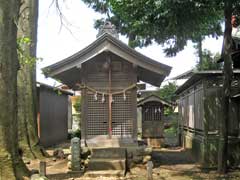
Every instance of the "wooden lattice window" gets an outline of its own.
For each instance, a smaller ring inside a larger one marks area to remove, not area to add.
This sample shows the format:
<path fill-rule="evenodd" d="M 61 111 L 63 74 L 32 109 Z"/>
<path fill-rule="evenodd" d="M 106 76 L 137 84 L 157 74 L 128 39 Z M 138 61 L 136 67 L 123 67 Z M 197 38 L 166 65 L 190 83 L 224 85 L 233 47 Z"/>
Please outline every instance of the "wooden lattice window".
<path fill-rule="evenodd" d="M 158 121 L 162 119 L 162 115 L 163 111 L 162 113 L 163 109 L 162 106 L 161 106 L 157 104 L 145 104 L 143 107 L 142 112 L 143 110 L 142 114 L 143 112 L 143 120 L 146 121 Z"/>
<path fill-rule="evenodd" d="M 87 135 L 91 136 L 92 135 L 108 135 L 108 120 L 109 122 L 108 113 L 108 96 L 105 96 L 105 102 L 102 102 L 102 95 L 98 94 L 97 97 L 97 101 L 95 98 L 95 94 L 88 92 L 87 95 L 87 105 L 88 103 L 87 112 Z"/>
<path fill-rule="evenodd" d="M 131 104 L 131 96 L 130 92 L 128 93 L 126 93 L 126 97 L 125 101 L 124 98 L 123 94 L 114 95 L 113 98 L 114 101 L 112 105 L 112 135 L 117 136 L 132 136 L 132 128 L 133 126 Z"/>

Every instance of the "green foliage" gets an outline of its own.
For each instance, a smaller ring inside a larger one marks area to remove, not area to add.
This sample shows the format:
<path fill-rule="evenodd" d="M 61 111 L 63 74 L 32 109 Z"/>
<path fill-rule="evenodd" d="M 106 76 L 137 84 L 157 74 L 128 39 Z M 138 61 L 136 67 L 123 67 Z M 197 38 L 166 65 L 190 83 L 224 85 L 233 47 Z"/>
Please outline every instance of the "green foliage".
<path fill-rule="evenodd" d="M 187 43 L 188 40 L 195 40 L 202 36 L 206 36 L 210 35 L 214 37 L 217 37 L 222 34 L 220 23 L 223 18 L 223 10 L 217 6 L 217 2 L 208 0 L 209 1 L 192 1 L 188 0 L 184 1 L 177 1 L 173 0 L 165 1 L 142 0 L 140 1 L 126 0 L 120 1 L 110 0 L 110 2 L 113 14 L 117 15 L 121 18 L 123 22 L 127 22 L 128 26 L 137 37 L 141 44 L 142 45 L 146 46 L 150 44 L 154 41 L 159 44 L 163 44 L 167 46 L 165 50 L 166 55 L 172 56 L 183 49 Z"/>
<path fill-rule="evenodd" d="M 167 101 L 174 101 L 175 97 L 175 90 L 176 92 L 178 85 L 177 87 L 176 82 L 167 82 L 169 83 L 163 86 L 163 87 L 158 90 L 157 91 L 157 95 Z"/>
<path fill-rule="evenodd" d="M 218 53 L 214 55 L 211 51 L 205 49 L 202 54 L 202 61 L 201 65 L 200 62 L 197 63 L 196 68 L 198 71 L 205 70 L 218 70 L 222 69 L 222 65 L 220 63 L 216 63 L 218 62 L 216 61 L 220 59 L 220 54 Z"/>
<path fill-rule="evenodd" d="M 71 138 L 77 137 L 81 139 L 81 130 L 80 129 L 76 129 L 78 130 L 68 133 L 68 139 L 73 139 Z"/>
<path fill-rule="evenodd" d="M 31 45 L 31 39 L 27 37 L 21 37 L 17 39 L 17 51 L 20 65 L 25 65 L 34 66 L 37 61 L 42 60 L 41 58 L 37 58 L 33 57 L 29 54 L 29 50 Z"/>
<path fill-rule="evenodd" d="M 93 9 L 97 12 L 104 14 L 107 14 L 109 17 L 110 12 L 110 8 L 109 1 L 107 0 L 82 0 L 83 2 Z"/>
<path fill-rule="evenodd" d="M 168 127 L 169 125 L 169 128 L 164 129 L 164 134 L 167 135 L 176 135 L 178 130 L 178 123 L 176 119 L 171 119 L 173 120 L 169 123 Z"/>
<path fill-rule="evenodd" d="M 164 110 L 164 115 L 167 116 L 172 115 L 174 113 L 174 109 L 171 107 L 165 107 Z"/>
<path fill-rule="evenodd" d="M 72 106 L 75 108 L 76 112 L 80 112 L 81 110 L 81 96 L 79 96 L 76 101 L 74 105 Z"/>
<path fill-rule="evenodd" d="M 63 94 L 62 93 L 59 89 L 54 87 L 54 89 L 53 89 L 55 93 L 59 96 Z"/>
<path fill-rule="evenodd" d="M 87 0 L 81 0 L 87 5 L 99 13 L 106 14 L 106 18 L 99 19 L 95 21 L 95 28 L 100 28 L 106 20 L 112 22 L 120 33 L 129 37 L 129 45 L 132 47 L 140 46 L 139 47 L 151 45 L 154 40 L 157 44 L 162 44 L 166 47 L 165 51 L 166 55 L 171 56 L 176 55 L 177 52 L 183 50 L 189 39 L 196 43 L 200 39 L 204 39 L 205 36 L 217 37 L 222 35 L 221 24 L 224 18 L 223 11 L 224 6 L 224 1 L 215 1 L 209 0 L 205 1 L 199 0 L 194 1 L 190 0 L 181 1 L 173 0 L 166 1 L 160 0 L 142 0 L 138 1 L 130 0 Z M 237 0 L 232 0 L 235 9 L 234 13 L 239 15 L 239 4 Z"/>

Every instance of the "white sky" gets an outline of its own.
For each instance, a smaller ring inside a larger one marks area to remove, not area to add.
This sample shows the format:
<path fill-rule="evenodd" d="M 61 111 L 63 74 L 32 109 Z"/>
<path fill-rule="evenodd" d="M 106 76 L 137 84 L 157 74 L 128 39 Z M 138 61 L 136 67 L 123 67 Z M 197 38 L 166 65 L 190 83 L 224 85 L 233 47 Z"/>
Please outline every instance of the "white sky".
<path fill-rule="evenodd" d="M 41 82 L 46 83 L 53 85 L 53 81 L 45 78 L 42 74 L 40 69 L 44 67 L 57 62 L 79 51 L 91 43 L 96 39 L 97 30 L 93 28 L 94 20 L 103 16 L 96 13 L 92 9 L 87 7 L 81 0 L 65 0 L 64 4 L 61 5 L 63 14 L 72 25 L 68 27 L 72 31 L 73 35 L 64 27 L 60 30 L 60 20 L 54 5 L 50 7 L 52 0 L 41 0 L 39 6 L 38 38 L 37 51 L 37 56 L 44 59 L 42 62 L 38 62 L 37 69 L 37 80 Z M 162 50 L 162 46 L 154 44 L 148 47 L 140 49 L 141 48 L 136 49 L 143 54 L 160 62 L 168 65 L 172 67 L 171 75 L 166 79 L 173 77 L 182 73 L 190 69 L 195 65 L 197 58 L 195 54 L 195 50 L 192 43 L 190 42 L 184 51 L 180 52 L 176 57 L 170 58 L 166 58 Z M 215 53 L 221 51 L 222 42 L 222 38 L 219 38 L 219 40 L 212 39 L 208 39 L 203 43 L 203 47 L 210 50 Z M 120 36 L 120 40 L 126 42 L 126 38 Z"/>

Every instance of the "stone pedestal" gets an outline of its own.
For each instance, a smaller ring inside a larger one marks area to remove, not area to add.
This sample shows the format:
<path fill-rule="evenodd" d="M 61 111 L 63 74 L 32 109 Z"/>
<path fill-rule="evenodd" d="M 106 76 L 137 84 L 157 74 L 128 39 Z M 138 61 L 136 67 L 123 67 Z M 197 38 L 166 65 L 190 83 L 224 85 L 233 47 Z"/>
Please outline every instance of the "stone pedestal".
<path fill-rule="evenodd" d="M 74 138 L 72 138 L 71 141 L 71 156 L 72 154 L 71 163 L 71 167 L 72 171 L 79 171 L 81 170 L 81 166 L 80 151 L 80 139 L 76 137 Z"/>

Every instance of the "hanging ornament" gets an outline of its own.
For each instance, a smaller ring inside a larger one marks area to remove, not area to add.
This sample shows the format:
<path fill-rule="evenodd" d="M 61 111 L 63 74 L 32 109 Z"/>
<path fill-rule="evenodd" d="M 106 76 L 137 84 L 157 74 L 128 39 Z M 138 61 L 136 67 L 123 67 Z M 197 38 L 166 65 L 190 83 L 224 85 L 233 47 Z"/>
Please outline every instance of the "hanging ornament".
<path fill-rule="evenodd" d="M 124 101 L 126 101 L 126 94 L 124 90 L 123 97 Z"/>
<path fill-rule="evenodd" d="M 95 101 L 99 100 L 98 99 L 97 94 L 97 90 L 94 96 Z"/>
<path fill-rule="evenodd" d="M 104 103 L 105 101 L 105 94 L 103 92 L 102 97 L 102 98 L 101 102 Z"/>

